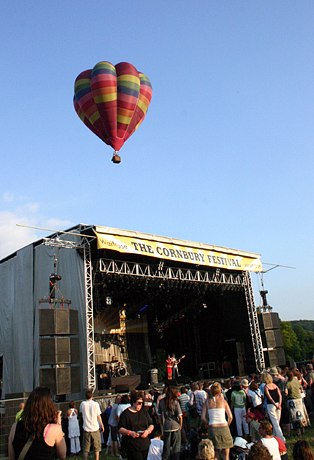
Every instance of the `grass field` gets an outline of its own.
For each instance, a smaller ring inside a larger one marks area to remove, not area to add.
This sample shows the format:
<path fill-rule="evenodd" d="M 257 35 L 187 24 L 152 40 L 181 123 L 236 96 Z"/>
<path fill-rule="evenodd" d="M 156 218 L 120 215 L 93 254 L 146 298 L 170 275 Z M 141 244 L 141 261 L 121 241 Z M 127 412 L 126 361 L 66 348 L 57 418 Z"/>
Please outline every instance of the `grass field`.
<path fill-rule="evenodd" d="M 288 455 L 289 459 L 292 459 L 292 453 L 294 444 L 300 439 L 305 440 L 309 443 L 313 450 L 314 450 L 314 424 L 312 419 L 312 426 L 305 429 L 304 434 L 303 434 L 299 437 L 295 435 L 291 434 L 293 435 L 288 439 L 287 439 L 286 443 L 288 450 Z"/>

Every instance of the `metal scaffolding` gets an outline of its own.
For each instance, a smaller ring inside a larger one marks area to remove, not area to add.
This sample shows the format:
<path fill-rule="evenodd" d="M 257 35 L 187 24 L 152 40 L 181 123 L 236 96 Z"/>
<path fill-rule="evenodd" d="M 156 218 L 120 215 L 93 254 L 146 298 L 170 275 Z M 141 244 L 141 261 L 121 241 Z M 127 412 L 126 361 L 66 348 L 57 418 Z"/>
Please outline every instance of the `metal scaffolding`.
<path fill-rule="evenodd" d="M 93 300 L 93 282 L 92 271 L 91 250 L 90 245 L 91 241 L 94 237 L 78 233 L 62 232 L 62 234 L 73 235 L 81 239 L 77 241 L 66 240 L 59 237 L 59 235 L 43 239 L 43 244 L 49 246 L 71 249 L 78 249 L 83 251 L 84 269 L 84 277 L 86 316 L 85 314 L 86 326 L 86 345 L 87 367 L 86 387 L 94 390 L 96 387 L 96 372 L 95 361 L 94 338 L 94 323 Z M 85 232 L 86 228 L 83 229 Z"/>
<path fill-rule="evenodd" d="M 265 364 L 263 348 L 258 319 L 257 311 L 256 307 L 254 303 L 254 297 L 251 279 L 249 272 L 244 272 L 244 278 L 243 276 L 245 294 L 251 333 L 253 347 L 255 359 L 256 367 L 258 372 L 262 372 L 265 368 Z"/>
<path fill-rule="evenodd" d="M 144 278 L 170 280 L 204 284 L 209 287 L 220 286 L 227 290 L 240 290 L 244 289 L 251 335 L 257 371 L 261 372 L 265 369 L 265 365 L 263 349 L 256 307 L 254 301 L 254 297 L 250 274 L 248 271 L 226 273 L 217 268 L 210 271 L 181 268 L 165 267 L 162 261 L 157 265 L 132 262 L 118 261 L 106 259 L 99 259 L 98 266 L 98 270 L 103 273 L 108 274 L 131 276 Z"/>

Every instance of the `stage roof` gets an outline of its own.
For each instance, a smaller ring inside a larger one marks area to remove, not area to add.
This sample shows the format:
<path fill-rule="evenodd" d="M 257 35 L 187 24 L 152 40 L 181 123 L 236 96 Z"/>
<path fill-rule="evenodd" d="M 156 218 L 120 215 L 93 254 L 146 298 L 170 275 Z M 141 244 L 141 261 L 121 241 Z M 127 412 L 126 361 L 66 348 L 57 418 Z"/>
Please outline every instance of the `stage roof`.
<path fill-rule="evenodd" d="M 258 272 L 262 271 L 262 266 L 259 254 L 207 244 L 172 238 L 157 235 L 102 226 L 93 227 L 97 237 L 97 248 L 116 251 L 122 253 L 128 253 L 185 263 L 189 263 L 204 266 L 243 271 L 244 270 Z"/>

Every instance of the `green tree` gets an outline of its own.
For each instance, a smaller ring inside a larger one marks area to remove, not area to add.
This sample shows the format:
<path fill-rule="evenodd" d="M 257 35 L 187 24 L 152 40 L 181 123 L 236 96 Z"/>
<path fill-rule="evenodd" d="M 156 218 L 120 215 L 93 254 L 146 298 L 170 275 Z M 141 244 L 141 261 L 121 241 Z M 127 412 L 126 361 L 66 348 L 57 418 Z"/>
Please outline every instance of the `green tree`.
<path fill-rule="evenodd" d="M 301 326 L 299 322 L 298 324 L 292 325 L 293 330 L 295 333 L 298 339 L 300 345 L 301 353 L 301 359 L 303 360 L 310 359 L 312 356 L 314 352 L 314 334 L 311 330 L 307 330 L 302 326 Z"/>
<path fill-rule="evenodd" d="M 293 358 L 296 361 L 301 359 L 301 349 L 299 341 L 297 336 L 293 329 L 291 324 L 288 322 L 282 321 L 281 324 L 281 330 L 283 338 L 285 352 L 287 357 Z"/>

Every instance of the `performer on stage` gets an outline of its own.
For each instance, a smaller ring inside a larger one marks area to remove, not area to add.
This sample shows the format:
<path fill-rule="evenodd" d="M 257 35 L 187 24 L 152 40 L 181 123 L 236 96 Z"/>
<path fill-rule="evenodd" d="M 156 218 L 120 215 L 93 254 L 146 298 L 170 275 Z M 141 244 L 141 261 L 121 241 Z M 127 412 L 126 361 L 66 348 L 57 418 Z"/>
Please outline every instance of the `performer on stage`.
<path fill-rule="evenodd" d="M 178 365 L 183 358 L 185 358 L 185 355 L 178 359 L 176 358 L 174 353 L 173 353 L 171 358 L 172 366 L 172 379 L 176 379 L 176 377 L 180 377 L 179 371 L 178 369 Z"/>
<path fill-rule="evenodd" d="M 172 359 L 169 354 L 166 360 L 166 372 L 167 378 L 168 380 L 172 380 L 173 367 L 172 360 Z"/>

